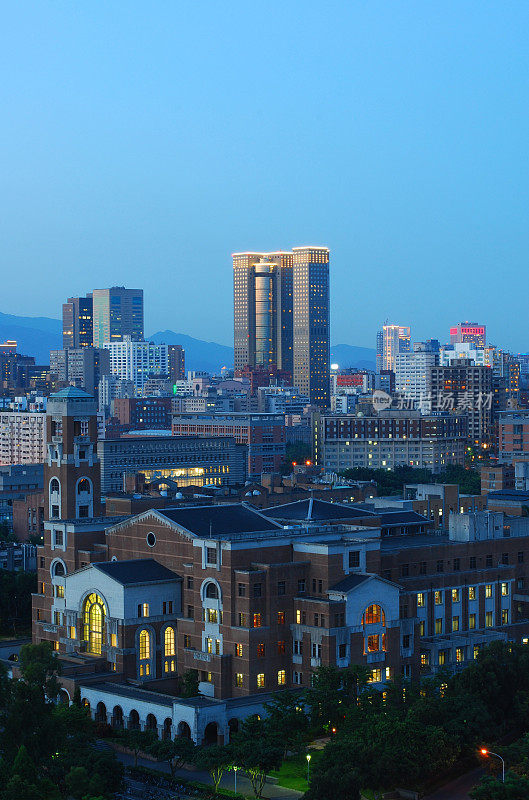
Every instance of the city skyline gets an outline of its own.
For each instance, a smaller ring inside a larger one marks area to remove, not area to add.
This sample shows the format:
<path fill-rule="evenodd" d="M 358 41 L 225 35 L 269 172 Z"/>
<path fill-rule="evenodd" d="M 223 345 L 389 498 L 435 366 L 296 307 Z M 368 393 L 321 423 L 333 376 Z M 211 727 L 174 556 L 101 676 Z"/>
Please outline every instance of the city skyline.
<path fill-rule="evenodd" d="M 125 17 L 112 9 L 35 7 L 30 18 L 19 5 L 7 8 L 4 99 L 10 113 L 3 140 L 4 209 L 2 229 L 6 270 L 27 276 L 28 291 L 22 294 L 12 281 L 5 286 L 2 312 L 59 317 L 55 286 L 64 274 L 72 271 L 71 295 L 82 295 L 87 274 L 92 285 L 146 285 L 147 331 L 174 327 L 205 339 L 231 342 L 230 252 L 252 248 L 270 252 L 283 241 L 319 242 L 333 251 L 332 299 L 333 341 L 372 347 L 372 332 L 387 316 L 412 325 L 419 339 L 438 334 L 459 319 L 487 319 L 491 341 L 499 341 L 507 307 L 510 325 L 501 344 L 524 352 L 523 291 L 512 292 L 523 278 L 528 241 L 525 220 L 528 178 L 524 153 L 528 119 L 525 98 L 527 8 L 445 3 L 441 10 L 407 2 L 385 15 L 377 5 L 333 4 L 332 15 L 315 3 L 305 3 L 300 38 L 298 10 L 272 3 L 267 11 L 236 2 L 230 11 L 211 8 L 205 32 L 208 47 L 195 47 L 204 27 L 200 8 L 180 11 L 165 4 L 147 12 L 132 2 Z M 274 41 L 275 59 L 255 59 L 255 45 Z M 271 108 L 283 124 L 263 124 L 264 114 Z"/>

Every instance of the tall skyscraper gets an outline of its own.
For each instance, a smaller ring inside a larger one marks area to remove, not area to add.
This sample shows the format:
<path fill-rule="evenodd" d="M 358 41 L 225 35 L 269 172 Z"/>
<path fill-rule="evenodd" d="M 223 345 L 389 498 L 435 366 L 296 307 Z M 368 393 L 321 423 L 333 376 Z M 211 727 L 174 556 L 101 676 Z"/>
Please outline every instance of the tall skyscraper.
<path fill-rule="evenodd" d="M 170 344 L 168 347 L 168 357 L 169 379 L 174 383 L 178 380 L 183 380 L 185 377 L 185 350 L 181 345 L 175 344 Z"/>
<path fill-rule="evenodd" d="M 234 331 L 235 369 L 268 367 L 273 366 L 292 374 L 292 274 L 293 254 L 289 252 L 261 253 L 233 253 L 234 285 Z"/>
<path fill-rule="evenodd" d="M 330 404 L 330 309 L 329 276 L 329 250 L 325 247 L 295 247 L 293 251 L 293 351 L 294 358 L 293 382 L 297 389 L 310 398 L 311 403 L 328 408 Z"/>
<path fill-rule="evenodd" d="M 93 340 L 93 301 L 92 294 L 90 293 L 83 297 L 70 297 L 62 307 L 63 329 L 63 349 L 87 347 L 92 346 Z"/>
<path fill-rule="evenodd" d="M 484 348 L 486 345 L 486 326 L 471 322 L 462 322 L 457 325 L 450 328 L 450 344 L 461 343 L 472 343 L 478 348 Z"/>
<path fill-rule="evenodd" d="M 395 371 L 395 357 L 400 353 L 406 353 L 410 352 L 410 327 L 388 324 L 384 324 L 381 330 L 377 332 L 377 371 L 388 370 Z"/>
<path fill-rule="evenodd" d="M 128 289 L 124 287 L 113 287 L 108 289 L 94 289 L 93 294 L 93 346 L 100 348 L 107 342 L 116 342 L 123 341 L 124 336 L 130 336 L 133 341 L 139 341 L 144 337 L 143 289 Z"/>
<path fill-rule="evenodd" d="M 289 252 L 280 251 L 269 253 L 249 252 L 233 254 L 234 284 L 234 333 L 235 369 L 276 367 L 292 375 L 294 384 L 302 393 L 310 397 L 312 403 L 329 406 L 330 358 L 329 321 L 329 249 L 320 247 L 298 247 Z"/>

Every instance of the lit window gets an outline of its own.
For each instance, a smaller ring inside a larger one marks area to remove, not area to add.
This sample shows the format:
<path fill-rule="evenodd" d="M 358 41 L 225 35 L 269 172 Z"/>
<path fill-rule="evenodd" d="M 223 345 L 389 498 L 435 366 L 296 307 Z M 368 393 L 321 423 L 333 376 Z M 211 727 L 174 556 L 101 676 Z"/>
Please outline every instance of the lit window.
<path fill-rule="evenodd" d="M 507 609 L 503 609 L 502 612 L 502 624 L 504 625 L 509 624 L 509 610 Z"/>
<path fill-rule="evenodd" d="M 65 590 L 64 586 L 60 585 L 56 585 L 56 596 L 59 598 L 64 598 L 65 594 Z"/>
<path fill-rule="evenodd" d="M 368 607 L 365 612 L 362 619 L 362 624 L 365 625 L 376 624 L 380 624 L 385 625 L 385 616 L 382 609 L 379 605 L 375 605 L 375 604 Z"/>
<path fill-rule="evenodd" d="M 442 604 L 442 592 L 440 591 L 435 591 L 434 596 L 435 604 L 438 605 Z"/>
<path fill-rule="evenodd" d="M 424 636 L 425 634 L 425 621 L 421 620 L 419 623 L 419 634 L 420 636 Z"/>
<path fill-rule="evenodd" d="M 243 685 L 243 674 L 241 673 L 236 673 L 236 678 L 235 682 L 237 687 L 242 687 Z"/>
<path fill-rule="evenodd" d="M 468 625 L 469 629 L 475 629 L 476 625 L 476 613 L 471 613 L 473 614 L 469 614 Z"/>
<path fill-rule="evenodd" d="M 443 619 L 441 618 L 436 618 L 435 623 L 435 633 L 438 635 L 443 633 Z"/>
<path fill-rule="evenodd" d="M 382 679 L 382 670 L 379 668 L 373 668 L 370 675 L 367 681 L 371 683 L 376 682 L 380 682 Z"/>
<path fill-rule="evenodd" d="M 254 613 L 253 618 L 253 627 L 261 627 L 262 623 L 262 615 L 259 613 Z"/>
<path fill-rule="evenodd" d="M 461 664 L 464 660 L 464 649 L 460 647 L 456 648 L 456 662 Z"/>
<path fill-rule="evenodd" d="M 145 660 L 150 658 L 150 636 L 148 630 L 141 630 L 139 638 L 139 654 L 140 660 Z"/>
<path fill-rule="evenodd" d="M 427 666 L 429 663 L 429 654 L 427 653 L 421 653 L 420 660 L 421 658 L 421 666 Z"/>
<path fill-rule="evenodd" d="M 438 661 L 439 665 L 444 665 L 446 662 L 446 655 L 445 651 L 441 650 L 438 655 Z"/>
<path fill-rule="evenodd" d="M 367 638 L 367 652 L 378 652 L 380 648 L 380 638 L 378 634 L 374 635 L 369 635 Z"/>
<path fill-rule="evenodd" d="M 76 639 L 76 627 L 74 626 L 70 626 L 69 631 L 69 637 L 72 639 Z"/>
<path fill-rule="evenodd" d="M 110 643 L 111 647 L 117 647 L 117 634 L 113 633 L 110 636 Z"/>
<path fill-rule="evenodd" d="M 175 655 L 175 632 L 173 627 L 166 627 L 164 635 L 164 651 L 166 657 Z"/>
<path fill-rule="evenodd" d="M 487 584 L 485 587 L 485 597 L 487 598 L 491 598 L 492 596 L 492 584 Z"/>
<path fill-rule="evenodd" d="M 473 658 L 476 659 L 477 659 L 478 655 L 479 655 L 480 647 L 479 645 L 474 645 L 473 652 Z"/>
<path fill-rule="evenodd" d="M 260 672 L 257 676 L 257 687 L 260 688 L 264 688 L 265 684 L 265 674 Z"/>
<path fill-rule="evenodd" d="M 488 611 L 485 615 L 485 626 L 488 627 L 492 627 L 493 625 L 493 613 L 492 611 Z"/>
<path fill-rule="evenodd" d="M 472 586 L 468 587 L 468 599 L 471 600 L 475 600 L 476 598 L 476 588 L 475 586 Z"/>
<path fill-rule="evenodd" d="M 452 632 L 459 631 L 459 618 L 458 616 L 454 616 L 452 619 Z"/>
<path fill-rule="evenodd" d="M 243 655 L 243 645 L 239 643 L 237 643 L 235 647 L 235 655 L 238 657 L 242 657 Z"/>
<path fill-rule="evenodd" d="M 501 585 L 501 592 L 502 596 L 507 596 L 509 593 L 509 584 L 506 582 L 502 582 Z"/>
<path fill-rule="evenodd" d="M 423 592 L 417 594 L 417 606 L 420 607 L 424 607 L 425 605 L 425 596 Z"/>
<path fill-rule="evenodd" d="M 301 610 L 297 609 L 296 612 L 296 622 L 297 624 L 301 624 Z M 280 611 L 279 613 L 281 613 Z"/>
<path fill-rule="evenodd" d="M 460 600 L 460 590 L 458 589 L 452 589 L 452 602 L 459 602 Z"/>
<path fill-rule="evenodd" d="M 283 668 L 283 670 L 279 670 L 277 674 L 277 681 L 278 685 L 284 685 L 286 682 L 286 672 Z"/>

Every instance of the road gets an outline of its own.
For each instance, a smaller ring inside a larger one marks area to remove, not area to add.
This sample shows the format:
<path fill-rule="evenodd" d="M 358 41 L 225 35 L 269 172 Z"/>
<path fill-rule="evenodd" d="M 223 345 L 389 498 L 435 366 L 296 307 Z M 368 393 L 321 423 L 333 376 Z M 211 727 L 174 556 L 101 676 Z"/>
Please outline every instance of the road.
<path fill-rule="evenodd" d="M 263 797 L 275 800 L 297 800 L 302 797 L 303 793 L 277 786 L 268 782 L 263 789 Z M 182 769 L 176 772 L 176 776 L 188 780 L 195 780 L 207 784 L 212 783 L 209 773 Z M 138 758 L 138 765 L 158 770 L 165 773 L 170 772 L 167 764 L 156 762 L 149 759 Z M 250 782 L 245 776 L 238 773 L 237 778 L 237 790 L 244 794 L 253 795 L 252 787 Z M 224 773 L 221 783 L 221 787 L 232 790 L 234 789 L 234 772 Z M 126 766 L 134 766 L 134 757 L 127 753 L 115 751 L 117 758 Z"/>
<path fill-rule="evenodd" d="M 479 781 L 484 771 L 481 767 L 479 767 L 457 778 L 426 797 L 422 800 L 470 800 L 469 792 Z"/>

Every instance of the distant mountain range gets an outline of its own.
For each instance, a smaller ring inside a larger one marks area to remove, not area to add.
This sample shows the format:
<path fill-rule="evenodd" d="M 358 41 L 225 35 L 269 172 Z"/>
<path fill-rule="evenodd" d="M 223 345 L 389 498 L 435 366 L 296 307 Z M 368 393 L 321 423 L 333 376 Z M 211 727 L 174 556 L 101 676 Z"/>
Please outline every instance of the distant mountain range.
<path fill-rule="evenodd" d="M 0 312 L 0 341 L 11 339 L 18 341 L 18 351 L 26 355 L 33 355 L 39 364 L 48 364 L 50 350 L 62 348 L 62 324 L 60 320 L 44 317 L 21 317 Z M 169 330 L 164 330 L 153 334 L 146 338 L 157 343 L 180 344 L 184 347 L 186 355 L 186 368 L 209 372 L 219 372 L 222 366 L 230 368 L 233 364 L 233 348 L 214 342 L 209 342 Z M 331 362 L 339 364 L 341 368 L 354 367 L 368 369 L 375 369 L 375 349 L 358 347 L 340 343 L 331 348 Z"/>
<path fill-rule="evenodd" d="M 34 356 L 37 364 L 49 364 L 50 350 L 62 348 L 62 321 L 45 317 L 24 317 L 0 313 L 0 341 L 13 340 L 18 341 L 18 352 L 27 355 Z"/>

